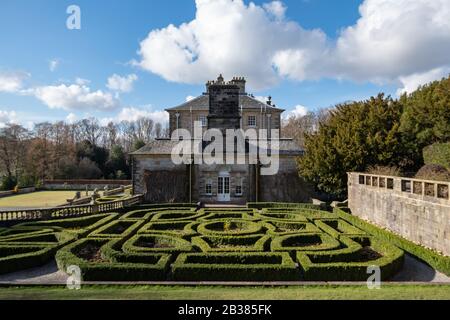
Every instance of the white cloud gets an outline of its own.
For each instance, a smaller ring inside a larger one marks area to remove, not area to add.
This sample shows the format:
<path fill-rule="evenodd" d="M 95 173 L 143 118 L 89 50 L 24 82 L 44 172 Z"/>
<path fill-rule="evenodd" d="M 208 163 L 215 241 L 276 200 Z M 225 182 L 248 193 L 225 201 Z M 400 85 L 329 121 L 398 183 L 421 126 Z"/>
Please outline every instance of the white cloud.
<path fill-rule="evenodd" d="M 40 100 L 50 108 L 54 109 L 77 110 L 82 109 L 109 110 L 114 109 L 120 106 L 120 102 L 110 93 L 101 91 L 102 90 L 92 91 L 87 85 L 73 84 L 69 85 L 64 84 L 54 85 L 37 87 L 27 91 Z"/>
<path fill-rule="evenodd" d="M 66 122 L 69 124 L 74 124 L 76 122 L 78 117 L 73 113 L 69 113 L 66 117 Z"/>
<path fill-rule="evenodd" d="M 308 108 L 304 106 L 300 105 L 298 105 L 294 107 L 294 109 L 285 113 L 284 118 L 297 117 L 302 117 L 308 114 Z"/>
<path fill-rule="evenodd" d="M 397 95 L 400 95 L 404 93 L 410 93 L 414 91 L 421 85 L 446 77 L 450 74 L 450 67 L 444 67 L 440 68 L 433 69 L 427 72 L 421 73 L 417 73 L 407 76 L 398 78 L 403 86 L 397 90 Z"/>
<path fill-rule="evenodd" d="M 149 108 L 126 107 L 121 110 L 114 118 L 110 117 L 101 119 L 101 124 L 104 125 L 108 124 L 110 122 L 118 123 L 122 121 L 136 121 L 141 118 L 148 118 L 152 119 L 155 123 L 158 122 L 164 125 L 168 123 L 169 118 L 169 114 L 165 111 L 154 111 Z"/>
<path fill-rule="evenodd" d="M 24 80 L 28 78 L 30 75 L 26 73 L 22 72 L 3 72 L 5 73 L 0 72 L 0 92 L 7 92 L 14 93 L 19 92 L 22 88 Z"/>
<path fill-rule="evenodd" d="M 60 63 L 60 60 L 58 59 L 53 59 L 49 61 L 49 70 L 52 72 L 54 72 L 58 67 Z"/>
<path fill-rule="evenodd" d="M 284 77 L 300 81 L 325 78 L 342 79 L 365 82 L 402 84 L 402 81 L 417 74 L 427 74 L 436 69 L 447 69 L 450 64 L 450 0 L 365 0 L 360 7 L 360 17 L 356 24 L 343 29 L 336 40 L 329 39 L 321 30 L 306 30 L 297 23 L 285 18 L 286 7 L 278 0 L 261 6 L 251 3 L 247 5 L 241 0 L 196 0 L 196 18 L 179 26 L 170 25 L 165 28 L 152 30 L 140 45 L 138 65 L 170 81 L 189 83 L 201 83 L 222 73 L 227 78 L 237 75 L 246 76 L 252 89 L 260 89 L 272 86 Z"/>
<path fill-rule="evenodd" d="M 273 20 L 274 11 L 280 14 L 280 10 L 276 11 L 277 5 L 270 5 L 265 8 L 251 3 L 247 5 L 241 0 L 196 0 L 197 11 L 195 19 L 178 27 L 171 25 L 165 28 L 151 31 L 145 40 L 141 41 L 139 53 L 142 58 L 138 63 L 142 68 L 157 74 L 170 81 L 189 83 L 201 83 L 207 80 L 216 78 L 219 73 L 223 73 L 226 79 L 236 75 L 245 76 L 252 88 L 259 89 L 272 86 L 279 81 L 279 75 L 272 65 L 272 60 L 277 51 L 294 47 L 306 50 L 314 48 L 316 43 L 323 43 L 326 39 L 325 34 L 318 30 L 306 31 L 298 24 L 282 20 Z"/>
<path fill-rule="evenodd" d="M 81 86 L 85 85 L 89 85 L 91 81 L 86 79 L 81 78 L 77 77 L 79 78 L 76 78 L 75 83 Z"/>
<path fill-rule="evenodd" d="M 191 100 L 195 99 L 195 96 L 189 95 L 188 95 L 185 100 L 187 102 L 191 101 Z"/>
<path fill-rule="evenodd" d="M 108 78 L 107 86 L 110 90 L 122 92 L 128 92 L 132 91 L 133 87 L 133 83 L 138 79 L 137 75 L 133 74 L 131 74 L 125 77 L 120 76 L 116 74 L 113 74 L 112 76 Z"/>
<path fill-rule="evenodd" d="M 273 15 L 276 19 L 281 20 L 284 18 L 287 7 L 280 1 L 272 1 L 272 2 L 264 4 L 263 7 L 267 12 Z"/>
<path fill-rule="evenodd" d="M 0 110 L 0 128 L 2 128 L 6 126 L 7 124 L 18 123 L 17 115 L 15 111 L 8 111 Z"/>

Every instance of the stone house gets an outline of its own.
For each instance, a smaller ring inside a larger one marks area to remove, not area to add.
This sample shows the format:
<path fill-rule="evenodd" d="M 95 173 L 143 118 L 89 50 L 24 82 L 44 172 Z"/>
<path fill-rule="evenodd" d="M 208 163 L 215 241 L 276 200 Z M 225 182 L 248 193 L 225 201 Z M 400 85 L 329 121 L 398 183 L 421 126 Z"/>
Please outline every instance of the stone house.
<path fill-rule="evenodd" d="M 191 202 L 244 204 L 251 201 L 282 201 L 291 202 L 308 201 L 312 195 L 307 185 L 298 177 L 296 158 L 304 152 L 292 139 L 280 138 L 277 146 L 268 148 L 274 153 L 274 147 L 278 152 L 279 166 L 275 175 L 262 175 L 261 170 L 264 166 L 257 158 L 256 162 L 250 161 L 249 151 L 253 145 L 253 140 L 245 140 L 245 149 L 233 150 L 235 162 L 228 162 L 224 153 L 223 163 L 207 164 L 204 154 L 202 163 L 195 162 L 193 153 L 192 160 L 184 163 L 175 163 L 171 156 L 175 147 L 181 143 L 199 142 L 204 150 L 211 142 L 204 141 L 202 136 L 198 142 L 194 137 L 186 141 L 175 135 L 182 129 L 193 135 L 196 123 L 203 133 L 208 129 L 217 129 L 224 133 L 229 129 L 267 129 L 269 133 L 269 144 L 272 146 L 270 132 L 281 129 L 281 115 L 284 110 L 276 107 L 269 98 L 265 103 L 246 93 L 244 78 L 234 78 L 226 83 L 221 75 L 217 80 L 207 82 L 205 93 L 183 104 L 166 110 L 169 114 L 169 128 L 171 138 L 152 141 L 140 149 L 132 153 L 132 168 L 133 190 L 135 194 L 144 194 L 146 202 Z"/>

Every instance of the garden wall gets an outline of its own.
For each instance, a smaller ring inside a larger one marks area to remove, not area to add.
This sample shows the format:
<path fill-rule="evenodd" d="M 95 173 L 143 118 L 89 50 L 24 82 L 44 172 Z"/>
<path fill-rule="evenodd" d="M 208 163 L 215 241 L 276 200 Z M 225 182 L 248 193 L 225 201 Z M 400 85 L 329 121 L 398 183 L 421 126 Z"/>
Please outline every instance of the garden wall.
<path fill-rule="evenodd" d="M 49 190 L 86 190 L 86 185 L 88 188 L 88 190 L 92 190 L 96 189 L 103 190 L 106 185 L 110 188 L 114 188 L 133 184 L 131 180 L 45 180 L 43 184 L 43 188 Z"/>
<path fill-rule="evenodd" d="M 371 175 L 363 173 L 348 173 L 348 205 L 354 215 L 388 229 L 414 242 L 438 251 L 450 257 L 450 201 L 449 194 L 450 182 L 440 182 L 388 176 Z"/>
<path fill-rule="evenodd" d="M 20 189 L 16 192 L 12 191 L 14 190 L 4 191 L 0 191 L 0 198 L 9 196 L 19 194 L 24 194 L 34 192 L 36 191 L 36 188 L 34 187 L 30 187 L 28 188 L 24 188 Z"/>

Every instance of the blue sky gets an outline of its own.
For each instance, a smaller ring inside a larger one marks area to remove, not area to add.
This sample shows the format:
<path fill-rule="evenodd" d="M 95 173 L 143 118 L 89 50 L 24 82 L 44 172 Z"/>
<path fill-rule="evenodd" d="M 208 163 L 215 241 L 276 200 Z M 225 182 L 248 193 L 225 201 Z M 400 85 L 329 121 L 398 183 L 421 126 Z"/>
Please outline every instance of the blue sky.
<path fill-rule="evenodd" d="M 417 0 L 413 6 L 405 0 L 302 0 L 266 1 L 198 0 L 153 0 L 149 1 L 89 0 L 53 1 L 0 0 L 0 125 L 10 122 L 17 122 L 31 127 L 34 122 L 63 120 L 70 121 L 93 115 L 105 122 L 131 119 L 145 114 L 159 120 L 164 118 L 163 109 L 182 103 L 187 97 L 202 94 L 204 87 L 202 83 L 222 72 L 227 78 L 236 75 L 249 77 L 249 91 L 257 96 L 272 96 L 277 105 L 291 112 L 299 105 L 314 110 L 348 100 L 365 99 L 381 91 L 396 96 L 400 91 L 413 90 L 420 84 L 448 74 L 450 62 L 449 23 L 438 23 L 449 10 L 448 0 Z M 81 30 L 68 30 L 66 8 L 73 3 L 81 8 Z M 420 24 L 422 32 L 412 39 L 411 35 Z M 436 19 L 426 22 L 424 12 Z M 408 16 L 403 16 L 403 8 L 409 8 Z M 297 108 L 298 113 L 304 112 L 305 108 Z"/>

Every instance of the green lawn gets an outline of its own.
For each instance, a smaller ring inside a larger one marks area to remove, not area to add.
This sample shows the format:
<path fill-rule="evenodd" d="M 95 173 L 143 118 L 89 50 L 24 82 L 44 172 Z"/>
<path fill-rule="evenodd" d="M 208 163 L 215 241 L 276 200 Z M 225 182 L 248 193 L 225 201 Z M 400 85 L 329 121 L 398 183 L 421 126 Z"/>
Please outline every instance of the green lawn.
<path fill-rule="evenodd" d="M 180 286 L 85 286 L 78 290 L 70 290 L 63 287 L 0 287 L 0 300 L 11 299 L 116 299 L 123 300 L 127 299 L 140 300 L 183 300 L 188 299 L 211 300 L 322 300 L 358 299 L 373 300 L 394 300 L 421 299 L 450 300 L 450 285 L 385 285 L 378 289 L 369 290 L 364 286 L 359 285 L 325 286 L 312 285 L 304 286 L 276 287 L 220 287 L 200 286 L 194 287 Z"/>
<path fill-rule="evenodd" d="M 40 191 L 36 192 L 5 197 L 0 199 L 0 207 L 48 207 L 60 205 L 66 203 L 66 200 L 74 197 L 77 191 Z M 81 192 L 82 196 L 85 195 L 85 192 Z"/>

